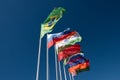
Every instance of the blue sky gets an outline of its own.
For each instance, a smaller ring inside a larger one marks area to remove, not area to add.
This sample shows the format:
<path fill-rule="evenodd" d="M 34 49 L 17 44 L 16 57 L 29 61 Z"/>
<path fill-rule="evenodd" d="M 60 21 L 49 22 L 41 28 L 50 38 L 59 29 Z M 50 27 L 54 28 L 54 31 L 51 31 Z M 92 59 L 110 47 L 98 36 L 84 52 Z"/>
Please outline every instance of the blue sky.
<path fill-rule="evenodd" d="M 89 72 L 85 72 L 81 73 L 76 77 L 75 76 L 75 80 L 120 80 L 120 75 L 119 77 L 120 71 L 120 63 L 119 65 L 120 59 L 119 57 L 120 55 L 120 4 L 119 6 L 120 1 L 118 0 L 0 0 L 0 80 L 35 80 L 36 72 L 37 59 L 38 49 L 39 36 L 40 30 L 40 24 L 43 22 L 54 7 L 58 7 L 60 6 L 65 8 L 66 12 L 61 20 L 57 23 L 55 28 L 53 32 L 59 32 L 69 27 L 74 30 L 77 30 L 83 38 L 83 41 L 80 43 L 84 52 L 85 52 L 85 56 L 90 59 L 90 63 L 91 67 Z M 46 43 L 46 37 L 44 37 L 42 41 L 42 52 L 41 50 L 42 55 L 41 62 L 39 80 L 46 80 L 45 75 L 46 69 L 45 71 Z M 55 80 L 55 75 L 53 64 L 54 66 L 54 49 L 53 47 L 49 50 L 50 58 L 50 80 Z"/>

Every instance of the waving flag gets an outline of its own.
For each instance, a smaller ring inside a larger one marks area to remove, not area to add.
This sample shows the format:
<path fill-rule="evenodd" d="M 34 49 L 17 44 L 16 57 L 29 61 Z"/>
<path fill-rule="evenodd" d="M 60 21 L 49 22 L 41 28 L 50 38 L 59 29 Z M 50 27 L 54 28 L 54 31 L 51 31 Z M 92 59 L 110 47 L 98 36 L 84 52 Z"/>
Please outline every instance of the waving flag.
<path fill-rule="evenodd" d="M 77 65 L 77 64 L 85 62 L 87 60 L 84 58 L 84 54 L 82 53 L 79 53 L 75 54 L 64 60 L 64 65 L 66 65 L 66 64 L 70 66 L 68 67 L 71 67 Z"/>
<path fill-rule="evenodd" d="M 58 60 L 60 61 L 66 58 L 71 56 L 72 55 L 80 52 L 81 50 L 81 48 L 79 44 L 75 44 L 73 45 L 72 45 L 59 52 L 58 53 Z"/>
<path fill-rule="evenodd" d="M 62 16 L 65 11 L 65 9 L 61 7 L 60 7 L 53 9 L 53 10 L 47 18 L 41 25 L 41 38 L 47 33 L 51 32 L 53 29 L 55 25 L 60 19 L 61 17 L 62 19 Z"/>
<path fill-rule="evenodd" d="M 62 41 L 56 42 L 56 45 L 55 45 L 57 53 L 58 53 L 58 49 L 63 46 L 68 46 L 66 45 L 70 46 L 68 45 L 73 45 L 78 42 L 81 42 L 82 39 L 80 35 L 78 35 L 80 34 L 76 32 L 76 33 L 68 38 L 63 39 Z"/>
<path fill-rule="evenodd" d="M 70 67 L 68 70 L 72 75 L 73 76 L 74 76 L 83 71 L 88 71 L 89 69 L 89 60 L 87 60 L 83 63 L 79 64 L 75 66 Z"/>
<path fill-rule="evenodd" d="M 71 31 L 70 28 L 68 28 L 62 32 L 51 34 L 49 34 L 47 35 L 48 47 L 49 48 L 55 44 L 55 40 L 59 38 L 58 42 L 59 41 L 62 40 L 62 39 L 67 37 L 70 36 Z"/>

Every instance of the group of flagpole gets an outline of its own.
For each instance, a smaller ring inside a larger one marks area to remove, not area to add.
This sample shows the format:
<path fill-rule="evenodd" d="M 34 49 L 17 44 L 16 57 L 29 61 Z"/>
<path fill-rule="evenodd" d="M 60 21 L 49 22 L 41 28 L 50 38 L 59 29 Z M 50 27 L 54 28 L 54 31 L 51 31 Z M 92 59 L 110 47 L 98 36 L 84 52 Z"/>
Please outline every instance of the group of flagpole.
<path fill-rule="evenodd" d="M 36 79 L 37 80 L 39 80 L 39 75 L 40 69 L 39 71 L 40 67 L 40 63 L 41 51 L 41 42 L 42 38 L 40 36 L 39 40 L 39 44 L 38 55 L 37 66 Z M 48 42 L 46 41 L 47 42 L 46 49 L 47 47 L 46 58 L 46 80 L 49 80 L 49 58 L 48 47 L 47 49 Z M 56 80 L 58 80 L 58 76 L 57 63 L 57 59 L 56 50 L 55 53 L 55 60 L 56 74 Z M 60 76 L 60 80 L 62 80 L 61 66 L 59 61 L 59 68 Z M 65 78 L 65 80 L 66 80 L 66 79 Z"/>
<path fill-rule="evenodd" d="M 37 62 L 37 67 L 36 76 L 36 80 L 39 80 L 40 64 L 41 50 L 41 41 L 44 35 L 45 35 L 46 33 L 48 38 L 48 33 L 52 32 L 55 25 L 62 17 L 62 16 L 65 11 L 65 9 L 61 7 L 57 7 L 59 8 L 54 8 L 53 10 L 46 19 L 41 25 L 41 29 L 39 41 L 38 57 Z M 61 65 L 61 62 L 57 60 L 57 54 L 59 52 L 56 52 L 57 50 L 55 49 L 55 72 L 56 70 L 55 74 L 56 72 L 55 76 L 56 74 L 56 80 L 60 80 L 64 79 L 62 77 Z M 46 41 L 46 50 L 47 48 L 46 53 L 46 80 L 49 80 L 50 75 L 49 74 L 49 51 L 48 51 L 52 44 L 53 46 L 54 44 L 55 43 L 51 44 L 51 42 L 49 46 L 48 43 L 49 45 L 48 40 L 47 38 Z M 68 45 L 67 44 L 71 43 L 69 44 L 73 46 L 74 46 L 73 44 L 77 43 L 75 42 L 80 42 L 81 40 L 81 38 L 79 34 L 75 31 L 74 31 L 70 33 L 70 35 L 77 34 L 73 36 L 69 39 L 66 37 L 70 36 L 69 35 L 64 38 L 67 38 L 67 41 L 69 43 L 65 44 L 66 42 L 62 44 Z M 67 78 L 66 72 L 66 68 L 65 70 L 66 66 L 63 64 L 62 63 L 63 67 L 62 65 L 64 72 L 64 76 L 65 80 L 67 80 L 68 76 Z M 89 60 L 85 60 L 84 64 L 85 63 L 86 63 L 85 68 L 87 70 L 89 70 Z M 70 80 L 74 80 L 74 76 L 70 70 L 69 72 L 69 78 Z M 76 49 L 77 53 L 79 50 L 80 52 L 80 44 L 79 46 L 75 45 L 75 48 L 79 48 L 79 49 Z M 71 55 L 68 55 L 68 57 L 74 54 L 76 53 L 70 53 Z M 60 59 L 62 60 L 65 58 L 63 57 Z M 71 48 L 69 49 L 75 49 L 73 48 L 69 47 Z M 61 56 L 59 55 L 58 55 L 59 58 Z M 80 68 L 81 71 L 83 68 Z M 59 71 L 59 75 L 58 77 L 58 73 Z M 64 30 L 63 34 L 65 32 Z M 74 67 L 75 71 L 76 71 L 76 70 Z M 57 78 L 59 77 L 60 79 Z M 77 68 L 79 68 L 78 66 Z M 74 37 L 76 38 L 73 38 Z M 74 41 L 71 41 L 72 40 Z"/>
<path fill-rule="evenodd" d="M 38 57 L 37 62 L 37 67 L 36 76 L 36 80 L 39 80 L 40 64 L 41 50 L 41 41 L 44 35 L 47 34 L 47 36 L 50 31 L 51 33 L 55 25 L 60 19 L 61 17 L 62 19 L 62 16 L 65 11 L 65 9 L 61 7 L 57 7 L 59 8 L 54 8 L 53 10 L 47 18 L 43 23 L 42 25 L 41 23 L 41 29 L 39 41 Z M 58 63 L 57 58 L 57 53 L 55 48 L 55 64 L 56 76 L 56 80 L 62 80 L 62 78 L 61 65 L 60 60 Z M 47 44 L 46 42 L 46 50 L 47 48 L 46 53 L 46 80 L 49 80 L 49 53 L 48 49 L 49 51 L 48 46 L 48 42 L 46 39 Z M 67 80 L 66 71 L 64 64 L 63 66 L 64 72 L 65 78 L 64 76 L 65 80 Z M 58 71 L 59 73 L 59 75 L 60 79 L 58 79 Z M 69 73 L 70 80 L 71 80 L 71 76 Z M 58 69 L 59 67 L 59 70 Z"/>
<path fill-rule="evenodd" d="M 41 42 L 42 38 L 40 36 L 39 40 L 39 44 L 38 55 L 37 66 L 36 79 L 37 80 L 39 80 L 39 75 L 40 69 L 39 71 L 40 67 L 40 63 L 41 51 Z M 49 80 L 49 57 L 48 48 L 47 48 L 48 42 L 46 40 L 47 43 L 46 48 L 47 50 L 46 55 L 46 80 Z M 58 76 L 57 63 L 57 57 L 56 53 L 57 54 L 55 49 L 55 60 L 56 74 L 56 80 L 58 80 Z M 62 80 L 61 66 L 59 61 L 58 64 L 59 62 L 59 68 L 60 80 Z M 64 70 L 65 80 L 67 80 L 66 75 L 65 67 L 63 65 Z"/>
<path fill-rule="evenodd" d="M 37 66 L 36 79 L 37 80 L 39 80 L 39 73 L 40 69 L 39 71 L 40 67 L 40 63 L 41 51 L 41 42 L 42 38 L 40 36 L 39 41 L 39 46 L 38 55 Z M 47 46 L 48 44 L 47 40 L 46 39 L 47 44 L 46 45 L 47 52 L 46 53 L 46 80 L 49 80 L 49 55 Z M 57 55 L 56 50 L 55 48 L 55 61 L 56 75 L 56 80 L 58 80 L 58 76 L 57 63 L 57 57 L 56 53 Z M 59 68 L 60 80 L 62 80 L 61 66 L 59 61 L 58 63 L 59 64 Z M 66 70 L 64 64 L 63 66 L 64 73 L 65 77 L 65 80 L 67 80 L 66 74 Z M 70 80 L 71 80 L 71 74 L 69 72 L 69 76 Z M 72 80 L 74 80 L 74 77 L 72 75 Z"/>

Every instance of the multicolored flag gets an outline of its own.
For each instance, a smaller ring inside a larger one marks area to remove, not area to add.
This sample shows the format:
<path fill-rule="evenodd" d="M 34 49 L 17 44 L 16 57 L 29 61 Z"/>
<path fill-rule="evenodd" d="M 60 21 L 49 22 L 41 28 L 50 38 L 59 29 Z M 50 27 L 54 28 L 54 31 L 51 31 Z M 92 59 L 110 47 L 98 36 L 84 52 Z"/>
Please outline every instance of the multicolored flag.
<path fill-rule="evenodd" d="M 56 23 L 61 19 L 63 14 L 65 11 L 65 9 L 61 7 L 60 7 L 53 9 L 53 10 L 47 18 L 41 25 L 41 38 L 47 33 L 51 32 L 53 29 Z"/>
<path fill-rule="evenodd" d="M 70 57 L 65 59 L 64 61 L 64 65 L 68 65 L 70 67 L 74 66 L 80 63 L 82 63 L 86 61 L 86 58 L 84 57 L 84 53 L 79 53 L 75 54 L 71 56 Z"/>
<path fill-rule="evenodd" d="M 73 66 L 68 69 L 68 71 L 73 75 L 71 76 L 75 76 L 79 73 L 83 71 L 88 71 L 89 69 L 90 63 L 89 65 L 89 60 L 88 59 L 83 63 L 78 64 L 75 66 Z"/>
<path fill-rule="evenodd" d="M 60 47 L 62 47 L 66 46 L 73 45 L 78 42 L 81 42 L 82 38 L 79 34 L 80 33 L 75 32 L 75 34 L 70 36 L 68 37 L 70 38 L 66 38 L 60 41 L 56 42 L 55 47 L 57 53 L 58 55 L 58 51 Z"/>
<path fill-rule="evenodd" d="M 68 35 L 69 37 L 71 32 L 73 32 L 69 29 L 71 28 L 68 28 L 62 32 L 51 34 L 49 34 L 47 35 L 48 47 L 49 48 L 55 44 L 57 38 L 58 40 L 59 38 L 58 42 L 59 41 L 63 39 L 68 37 Z"/>
<path fill-rule="evenodd" d="M 60 61 L 71 56 L 72 55 L 80 52 L 81 50 L 81 48 L 79 44 L 76 44 L 72 45 L 59 52 L 58 53 L 58 60 Z"/>

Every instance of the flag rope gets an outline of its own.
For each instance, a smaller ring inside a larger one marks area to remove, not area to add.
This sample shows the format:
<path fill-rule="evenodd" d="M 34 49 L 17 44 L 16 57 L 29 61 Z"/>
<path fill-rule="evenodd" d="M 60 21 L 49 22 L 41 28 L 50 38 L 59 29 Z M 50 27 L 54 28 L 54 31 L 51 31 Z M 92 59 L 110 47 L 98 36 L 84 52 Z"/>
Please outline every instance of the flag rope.
<path fill-rule="evenodd" d="M 57 54 L 55 52 L 55 62 L 56 74 L 56 80 L 58 80 L 58 73 L 57 62 Z"/>
<path fill-rule="evenodd" d="M 48 50 L 47 44 L 48 46 L 48 42 L 46 38 L 46 44 L 47 42 L 46 47 L 47 50 L 46 55 L 46 80 L 49 80 L 49 61 L 48 63 L 49 59 L 48 61 L 49 57 Z M 47 35 L 48 37 L 48 34 Z"/>
<path fill-rule="evenodd" d="M 41 49 L 41 41 L 42 39 L 40 35 L 39 42 L 39 47 L 38 54 L 37 67 L 36 76 L 36 80 L 40 79 L 39 78 L 39 71 L 40 61 Z"/>
<path fill-rule="evenodd" d="M 64 64 L 63 65 L 64 72 L 65 80 L 67 80 L 66 74 L 66 70 Z"/>

